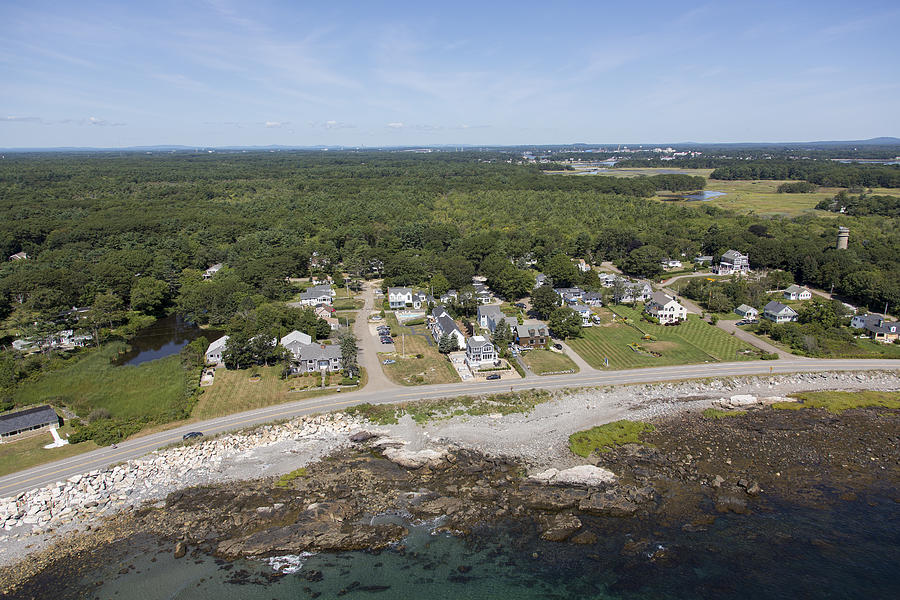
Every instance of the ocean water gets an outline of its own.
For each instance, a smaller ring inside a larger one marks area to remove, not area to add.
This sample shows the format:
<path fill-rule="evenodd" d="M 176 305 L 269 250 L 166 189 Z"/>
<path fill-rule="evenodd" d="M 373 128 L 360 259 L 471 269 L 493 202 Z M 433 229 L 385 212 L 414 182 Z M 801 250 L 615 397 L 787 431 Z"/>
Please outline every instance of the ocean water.
<path fill-rule="evenodd" d="M 704 531 L 684 531 L 683 523 L 668 525 L 613 518 L 587 524 L 601 536 L 596 544 L 584 546 L 543 542 L 531 526 L 522 522 L 484 529 L 466 538 L 431 533 L 430 526 L 414 527 L 403 545 L 379 552 L 356 552 L 279 557 L 264 561 L 246 560 L 228 562 L 195 552 L 174 560 L 170 543 L 133 539 L 113 549 L 104 565 L 88 572 L 80 581 L 54 586 L 51 577 L 46 581 L 53 598 L 251 600 L 319 598 L 486 599 L 492 598 L 607 599 L 781 598 L 800 599 L 900 598 L 900 510 L 891 490 L 887 495 L 862 497 L 827 510 L 775 505 L 753 514 L 720 516 Z"/>

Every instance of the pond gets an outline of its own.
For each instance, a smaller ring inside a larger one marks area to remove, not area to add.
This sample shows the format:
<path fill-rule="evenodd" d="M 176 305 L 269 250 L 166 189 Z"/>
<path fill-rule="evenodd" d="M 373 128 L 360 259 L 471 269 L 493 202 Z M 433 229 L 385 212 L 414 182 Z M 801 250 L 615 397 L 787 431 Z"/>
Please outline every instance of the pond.
<path fill-rule="evenodd" d="M 171 315 L 166 317 L 159 319 L 150 326 L 140 330 L 136 334 L 129 342 L 129 350 L 117 358 L 113 363 L 118 366 L 127 365 L 137 365 L 176 354 L 189 343 L 195 339 L 202 336 L 207 338 L 210 342 L 222 336 L 225 332 L 214 330 L 204 330 L 176 315 Z"/>
<path fill-rule="evenodd" d="M 706 190 L 696 194 L 685 195 L 681 197 L 683 200 L 692 201 L 706 201 L 718 197 L 722 196 L 727 194 L 725 192 L 713 191 L 706 191 Z"/>

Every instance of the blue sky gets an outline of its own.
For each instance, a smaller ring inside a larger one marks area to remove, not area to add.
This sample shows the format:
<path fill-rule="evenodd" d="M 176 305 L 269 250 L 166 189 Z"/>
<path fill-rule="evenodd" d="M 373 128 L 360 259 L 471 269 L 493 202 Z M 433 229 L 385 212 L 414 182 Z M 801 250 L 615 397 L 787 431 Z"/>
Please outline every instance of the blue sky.
<path fill-rule="evenodd" d="M 240 2 L 235 0 L 127 2 L 55 2 L 4 0 L 0 4 L 0 147 L 184 145 L 377 145 L 792 141 L 900 136 L 900 5 L 890 2 L 587 2 Z"/>

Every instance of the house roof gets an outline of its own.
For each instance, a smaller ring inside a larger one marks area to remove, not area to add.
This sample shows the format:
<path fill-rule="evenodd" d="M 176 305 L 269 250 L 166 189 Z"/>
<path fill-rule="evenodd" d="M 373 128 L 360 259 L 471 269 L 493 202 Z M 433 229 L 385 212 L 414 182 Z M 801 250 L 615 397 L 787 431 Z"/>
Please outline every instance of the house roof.
<path fill-rule="evenodd" d="M 650 301 L 661 306 L 664 306 L 674 301 L 677 303 L 674 298 L 660 291 L 657 291 L 651 294 Z"/>
<path fill-rule="evenodd" d="M 515 329 L 517 337 L 521 338 L 524 337 L 533 337 L 542 336 L 546 337 L 548 335 L 546 326 L 543 325 L 527 324 L 516 325 Z"/>
<path fill-rule="evenodd" d="M 303 344 L 312 344 L 312 339 L 308 334 L 295 330 L 281 338 L 280 343 L 281 345 L 286 347 L 289 344 L 293 342 L 299 342 Z"/>
<path fill-rule="evenodd" d="M 494 304 L 492 305 L 482 305 L 478 307 L 478 316 L 479 320 L 482 316 L 494 317 L 496 319 L 502 318 L 504 315 L 499 305 Z"/>
<path fill-rule="evenodd" d="M 765 313 L 774 314 L 782 314 L 795 315 L 798 313 L 788 306 L 776 301 L 771 301 L 765 305 L 764 310 Z"/>
<path fill-rule="evenodd" d="M 468 338 L 466 346 L 474 349 L 481 348 L 487 345 L 490 345 L 490 341 L 482 336 L 475 336 Z"/>
<path fill-rule="evenodd" d="M 785 289 L 785 293 L 786 292 L 794 294 L 798 294 L 804 291 L 809 291 L 804 288 L 795 284 L 792 284 Z"/>
<path fill-rule="evenodd" d="M 48 405 L 44 405 L 16 412 L 0 415 L 0 435 L 10 434 L 10 433 L 38 426 L 58 423 L 59 418 L 55 411 Z"/>
<path fill-rule="evenodd" d="M 457 331 L 461 335 L 463 335 L 455 321 L 448 313 L 444 312 L 443 314 L 439 315 L 436 319 L 438 326 L 445 336 Z"/>
<path fill-rule="evenodd" d="M 734 310 L 737 312 L 745 313 L 746 314 L 747 312 L 754 311 L 759 312 L 756 309 L 750 306 L 745 304 L 741 304 Z"/>
<path fill-rule="evenodd" d="M 302 344 L 299 348 L 299 360 L 325 360 L 340 359 L 342 355 L 340 345 L 336 344 Z"/>
<path fill-rule="evenodd" d="M 211 342 L 205 354 L 209 354 L 224 349 L 224 348 L 230 336 L 225 335 Z"/>
<path fill-rule="evenodd" d="M 412 294 L 412 289 L 408 287 L 388 287 L 388 294 L 401 295 L 405 295 Z"/>
<path fill-rule="evenodd" d="M 746 258 L 747 256 L 734 249 L 730 249 L 723 254 L 722 257 L 723 260 L 730 259 L 732 260 L 740 258 Z"/>

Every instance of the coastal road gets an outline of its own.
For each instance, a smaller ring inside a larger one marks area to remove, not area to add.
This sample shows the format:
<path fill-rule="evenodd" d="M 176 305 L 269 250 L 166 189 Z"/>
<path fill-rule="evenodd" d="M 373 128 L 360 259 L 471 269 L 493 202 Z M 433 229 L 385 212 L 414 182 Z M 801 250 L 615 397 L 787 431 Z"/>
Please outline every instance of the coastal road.
<path fill-rule="evenodd" d="M 715 363 L 614 371 L 593 370 L 589 372 L 506 381 L 466 382 L 391 389 L 365 389 L 287 403 L 190 424 L 128 440 L 119 444 L 117 448 L 107 447 L 5 476 L 0 478 L 0 497 L 8 497 L 94 470 L 101 469 L 141 456 L 159 448 L 181 441 L 183 434 L 189 431 L 202 431 L 207 436 L 273 421 L 337 410 L 365 402 L 376 404 L 401 402 L 476 394 L 497 393 L 513 390 L 573 388 L 659 382 L 687 379 L 845 370 L 897 370 L 900 366 L 897 360 L 793 359 L 788 360 Z"/>

